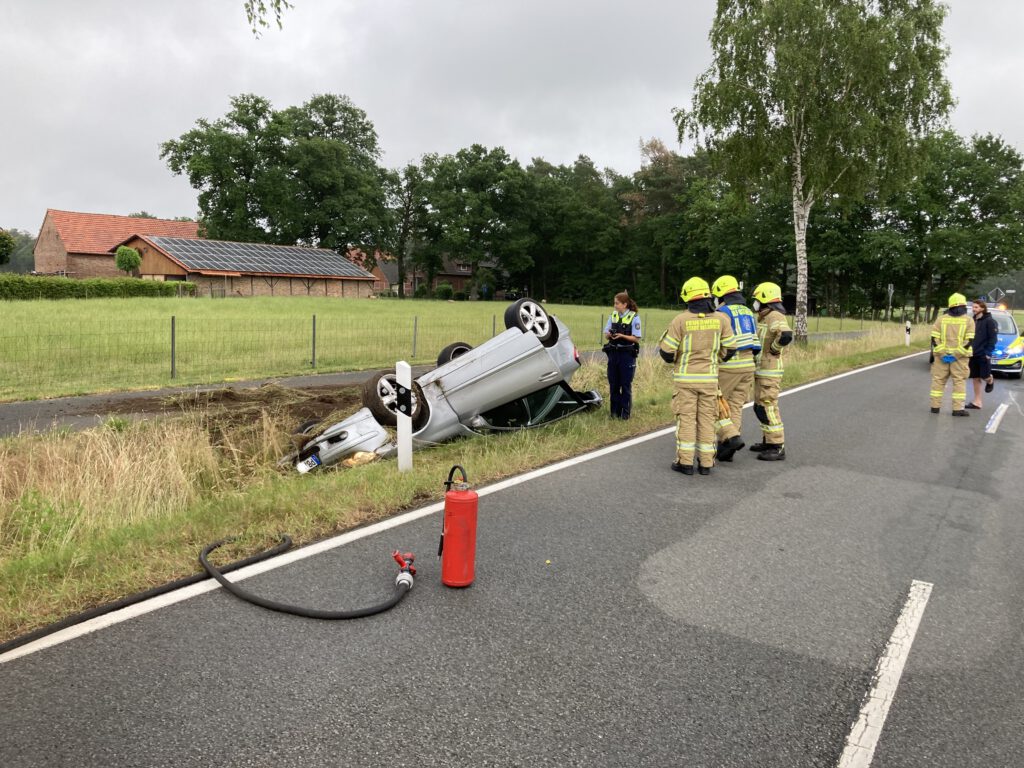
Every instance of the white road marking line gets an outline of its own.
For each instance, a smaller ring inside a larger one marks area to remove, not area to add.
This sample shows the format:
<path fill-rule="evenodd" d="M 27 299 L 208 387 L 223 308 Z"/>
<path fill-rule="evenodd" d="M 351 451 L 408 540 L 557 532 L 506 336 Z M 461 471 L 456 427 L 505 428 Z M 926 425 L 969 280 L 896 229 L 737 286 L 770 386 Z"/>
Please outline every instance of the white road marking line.
<path fill-rule="evenodd" d="M 211 579 L 151 599 L 69 627 L 31 642 L 0 655 L 1 664 L 156 610 L 217 589 L 219 585 Z M 225 575 L 233 582 L 245 579 L 338 547 L 348 543 L 407 523 L 443 510 L 443 501 L 292 551 Z M 478 496 L 482 497 L 584 462 L 655 439 L 675 433 L 675 426 L 669 427 L 644 435 L 477 489 Z M 899 362 L 924 353 L 918 352 L 806 384 L 780 393 L 781 397 L 883 366 Z"/>
<path fill-rule="evenodd" d="M 838 763 L 838 768 L 869 768 L 872 759 L 922 616 L 933 587 L 931 583 L 914 580 L 911 585 L 908 596 L 885 650 L 876 665 L 874 683 L 846 740 L 846 746 Z"/>
<path fill-rule="evenodd" d="M 995 434 L 1003 418 L 1009 407 L 1008 403 L 1004 403 L 1000 404 L 990 418 L 986 426 L 985 431 L 988 434 Z"/>

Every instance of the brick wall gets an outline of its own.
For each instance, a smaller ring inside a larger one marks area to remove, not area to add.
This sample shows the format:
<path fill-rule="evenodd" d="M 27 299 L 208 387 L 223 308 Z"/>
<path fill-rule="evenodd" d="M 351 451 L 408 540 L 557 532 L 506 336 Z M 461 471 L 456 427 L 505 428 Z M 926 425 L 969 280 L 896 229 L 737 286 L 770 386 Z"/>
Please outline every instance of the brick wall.
<path fill-rule="evenodd" d="M 101 278 L 128 277 L 125 273 L 117 269 L 114 256 L 89 255 L 69 253 L 67 257 L 67 270 L 70 276 L 78 279 L 91 278 Z"/>
<path fill-rule="evenodd" d="M 68 271 L 67 254 L 55 226 L 47 214 L 39 234 L 34 250 L 34 271 L 41 273 L 52 273 Z"/>

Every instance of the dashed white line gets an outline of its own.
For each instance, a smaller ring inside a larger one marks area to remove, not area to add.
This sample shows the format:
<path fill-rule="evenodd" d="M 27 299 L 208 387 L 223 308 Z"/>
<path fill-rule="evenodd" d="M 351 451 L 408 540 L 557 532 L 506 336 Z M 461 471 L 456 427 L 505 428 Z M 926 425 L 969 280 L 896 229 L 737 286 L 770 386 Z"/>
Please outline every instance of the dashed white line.
<path fill-rule="evenodd" d="M 838 763 L 838 768 L 869 768 L 872 759 L 922 616 L 933 587 L 930 583 L 914 580 L 911 585 L 908 596 L 885 650 L 876 665 L 874 683 L 847 738 L 845 748 Z"/>

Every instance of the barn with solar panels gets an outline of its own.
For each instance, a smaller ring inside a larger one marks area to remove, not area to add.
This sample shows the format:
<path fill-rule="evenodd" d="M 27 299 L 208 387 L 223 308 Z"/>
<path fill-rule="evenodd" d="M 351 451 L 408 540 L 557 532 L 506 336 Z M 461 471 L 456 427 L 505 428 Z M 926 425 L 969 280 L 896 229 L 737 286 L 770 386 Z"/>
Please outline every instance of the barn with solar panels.
<path fill-rule="evenodd" d="M 118 244 L 136 249 L 142 258 L 139 273 L 143 279 L 166 281 L 187 281 L 195 284 L 197 296 L 320 296 L 354 298 L 372 296 L 377 288 L 373 274 L 334 251 L 315 248 L 143 235 L 135 235 Z"/>

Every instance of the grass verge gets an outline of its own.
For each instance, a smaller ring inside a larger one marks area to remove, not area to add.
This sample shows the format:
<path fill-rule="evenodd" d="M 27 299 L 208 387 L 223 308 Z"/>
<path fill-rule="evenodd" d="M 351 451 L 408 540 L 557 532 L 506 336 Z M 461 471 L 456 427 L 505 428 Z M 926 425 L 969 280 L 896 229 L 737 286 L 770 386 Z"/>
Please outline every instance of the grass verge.
<path fill-rule="evenodd" d="M 669 425 L 672 386 L 668 368 L 656 357 L 644 356 L 638 362 L 631 421 L 609 420 L 604 408 L 538 430 L 462 440 L 416 453 L 413 472 L 398 474 L 394 460 L 303 476 L 277 469 L 277 459 L 289 451 L 289 429 L 295 425 L 270 408 L 244 424 L 219 422 L 211 412 L 141 423 L 112 420 L 103 427 L 80 432 L 57 432 L 0 440 L 0 630 L 1 642 L 63 617 L 196 572 L 198 551 L 207 543 L 229 536 L 241 536 L 238 542 L 216 554 L 223 563 L 272 546 L 283 532 L 302 545 L 442 498 L 442 482 L 453 463 L 465 465 L 474 485 L 482 485 Z M 907 349 L 900 329 L 884 329 L 856 338 L 813 343 L 787 351 L 786 388 L 927 348 L 923 338 Z M 573 379 L 575 388 L 607 391 L 604 364 L 586 364 Z"/>

